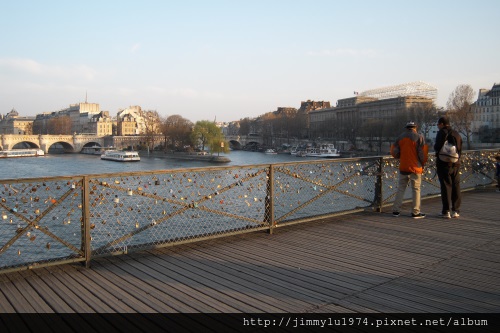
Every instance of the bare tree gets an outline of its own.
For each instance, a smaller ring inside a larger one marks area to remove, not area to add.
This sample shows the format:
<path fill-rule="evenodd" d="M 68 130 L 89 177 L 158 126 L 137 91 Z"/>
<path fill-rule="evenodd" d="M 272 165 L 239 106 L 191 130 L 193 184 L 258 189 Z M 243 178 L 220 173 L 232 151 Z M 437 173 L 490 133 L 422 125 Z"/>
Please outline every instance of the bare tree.
<path fill-rule="evenodd" d="M 263 139 L 264 144 L 268 146 L 273 146 L 274 144 L 276 132 L 276 121 L 277 117 L 272 112 L 268 112 L 260 117 L 261 121 L 260 123 L 261 125 L 261 132 Z"/>
<path fill-rule="evenodd" d="M 423 134 L 426 139 L 432 126 L 436 124 L 438 116 L 438 109 L 434 103 L 421 103 L 412 106 L 409 110 L 409 114 L 411 119 L 415 121 L 419 127 L 419 131 Z"/>
<path fill-rule="evenodd" d="M 146 144 L 148 148 L 152 150 L 154 147 L 155 140 L 157 136 L 161 133 L 161 123 L 159 113 L 155 110 L 148 110 L 142 112 L 142 116 L 144 120 L 145 133 L 142 134 L 146 137 Z"/>
<path fill-rule="evenodd" d="M 364 121 L 364 122 L 361 128 L 361 132 L 363 137 L 364 137 L 364 141 L 368 143 L 369 152 L 373 152 L 375 147 L 379 148 L 375 151 L 380 151 L 380 147 L 381 145 L 380 141 L 384 134 L 384 122 L 379 119 L 368 119 Z"/>
<path fill-rule="evenodd" d="M 191 139 L 190 137 L 193 126 L 193 124 L 190 120 L 186 119 L 179 115 L 173 115 L 168 117 L 163 121 L 162 126 L 162 130 L 164 141 L 164 149 L 170 148 L 175 149 L 179 147 L 182 147 L 191 143 Z"/>
<path fill-rule="evenodd" d="M 61 135 L 68 135 L 72 134 L 71 132 L 72 124 L 71 120 L 69 116 L 61 116 L 53 118 L 52 118 L 47 121 L 47 130 L 48 134 Z"/>
<path fill-rule="evenodd" d="M 353 149 L 357 149 L 357 138 L 361 135 L 362 127 L 362 123 L 361 118 L 358 112 L 354 112 L 348 116 L 350 117 L 345 117 L 340 119 L 336 124 L 337 132 L 335 135 L 338 140 L 350 142 Z"/>
<path fill-rule="evenodd" d="M 241 119 L 239 120 L 240 125 L 238 134 L 242 136 L 245 136 L 252 132 L 252 121 L 250 118 L 246 117 L 247 118 Z"/>
<path fill-rule="evenodd" d="M 447 115 L 453 124 L 453 126 L 461 135 L 465 136 L 467 144 L 467 149 L 471 149 L 471 144 L 470 140 L 473 130 L 472 126 L 474 117 L 473 112 L 472 105 L 474 101 L 475 93 L 472 86 L 463 84 L 456 87 L 454 91 L 450 95 L 447 102 Z"/>

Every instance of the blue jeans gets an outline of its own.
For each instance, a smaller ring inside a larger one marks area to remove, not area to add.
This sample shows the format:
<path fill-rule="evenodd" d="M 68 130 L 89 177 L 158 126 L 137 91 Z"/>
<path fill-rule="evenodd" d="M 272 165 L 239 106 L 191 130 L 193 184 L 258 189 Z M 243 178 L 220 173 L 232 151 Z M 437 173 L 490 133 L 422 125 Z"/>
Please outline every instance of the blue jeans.
<path fill-rule="evenodd" d="M 412 195 L 412 213 L 416 215 L 420 213 L 420 209 L 421 201 L 420 191 L 422 175 L 413 173 L 405 175 L 400 173 L 399 176 L 398 188 L 393 206 L 393 212 L 399 212 L 401 207 L 405 191 L 409 183 L 411 183 Z"/>

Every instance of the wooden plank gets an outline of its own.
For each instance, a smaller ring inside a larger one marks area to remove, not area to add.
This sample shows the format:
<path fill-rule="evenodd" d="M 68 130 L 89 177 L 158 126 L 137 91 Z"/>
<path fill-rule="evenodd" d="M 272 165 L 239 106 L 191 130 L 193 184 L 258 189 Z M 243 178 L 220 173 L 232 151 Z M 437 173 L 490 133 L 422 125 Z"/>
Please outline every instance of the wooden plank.
<path fill-rule="evenodd" d="M 53 267 L 50 274 L 45 274 L 41 276 L 43 283 L 39 283 L 41 279 L 32 277 L 27 278 L 28 281 L 46 301 L 57 313 L 71 313 L 75 312 L 77 313 L 100 312 L 109 311 L 110 307 L 102 307 L 99 303 L 95 303 L 93 299 L 89 297 L 86 291 L 80 284 L 76 283 L 63 271 L 59 270 L 59 267 Z M 47 298 L 48 294 L 52 296 L 51 298 Z"/>
<path fill-rule="evenodd" d="M 196 258 L 204 259 L 210 263 L 210 267 L 222 273 L 226 273 L 229 278 L 233 281 L 242 283 L 246 285 L 251 285 L 262 286 L 269 296 L 281 298 L 283 294 L 290 296 L 290 300 L 286 301 L 292 306 L 298 308 L 308 308 L 319 301 L 323 303 L 324 295 L 315 291 L 312 287 L 313 283 L 318 281 L 300 279 L 303 275 L 301 271 L 299 276 L 292 272 L 289 277 L 282 274 L 276 275 L 273 270 L 274 266 L 267 265 L 259 266 L 254 265 L 250 267 L 241 264 L 237 261 L 217 260 L 213 255 L 217 254 L 217 257 L 229 258 L 226 255 L 220 256 L 211 248 L 209 253 L 202 251 L 197 247 L 191 249 Z M 337 292 L 338 296 L 346 295 Z"/>
<path fill-rule="evenodd" d="M 107 264 L 100 261 L 95 261 L 92 266 L 102 268 L 97 272 L 120 286 L 124 286 L 129 294 L 147 304 L 157 312 L 164 313 L 176 313 L 177 310 L 165 303 L 164 299 L 168 299 L 168 295 L 157 289 L 149 288 L 145 282 L 126 272 L 120 268 L 113 264 Z"/>
<path fill-rule="evenodd" d="M 468 312 L 487 312 L 488 307 L 483 307 L 481 301 L 472 300 L 461 293 L 451 293 L 446 290 L 453 287 L 446 284 L 437 284 L 432 281 L 425 281 L 427 280 L 420 281 L 410 278 L 404 278 L 391 282 L 393 283 L 387 285 L 388 288 L 399 289 L 401 293 L 413 294 L 415 293 L 422 296 L 428 297 L 430 303 L 444 304 L 446 306 L 450 306 L 450 309 L 443 312 L 463 313 Z M 456 308 L 458 310 L 452 310 Z"/>
<path fill-rule="evenodd" d="M 152 308 L 146 303 L 131 295 L 129 287 L 130 283 L 128 283 L 123 286 L 118 285 L 115 276 L 110 281 L 104 276 L 98 273 L 99 269 L 95 269 L 87 270 L 81 270 L 80 272 L 87 277 L 87 278 L 114 295 L 119 295 L 118 299 L 120 303 L 126 304 L 130 312 L 144 313 L 148 313 L 157 312 Z"/>
<path fill-rule="evenodd" d="M 271 255 L 255 254 L 255 250 L 250 250 L 248 246 L 242 247 L 235 247 L 227 248 L 226 246 L 220 250 L 214 247 L 204 249 L 225 258 L 231 258 L 238 262 L 248 263 L 242 268 L 249 267 L 244 271 L 253 272 L 259 272 L 259 267 L 263 266 L 270 276 L 277 279 L 274 283 L 280 283 L 285 277 L 289 280 L 294 281 L 301 281 L 305 284 L 315 284 L 321 288 L 339 293 L 338 298 L 346 294 L 373 285 L 373 282 L 360 281 L 353 277 L 353 273 L 341 271 L 339 267 L 328 267 L 325 262 L 319 263 L 312 258 L 306 258 L 306 260 L 297 260 L 292 249 L 285 249 L 290 253 L 283 255 L 277 251 L 270 251 Z M 255 262 L 259 263 L 256 267 Z"/>
<path fill-rule="evenodd" d="M 450 281 L 446 278 L 442 279 L 430 278 L 418 275 L 413 277 L 412 278 L 413 283 L 418 284 L 417 283 L 428 288 L 444 290 L 447 296 L 441 296 L 448 298 L 456 296 L 462 299 L 464 307 L 467 304 L 474 304 L 475 307 L 484 309 L 484 312 L 491 312 L 492 309 L 500 310 L 500 302 L 491 298 L 492 294 L 491 293 L 479 291 L 474 289 L 468 288 L 467 284 L 458 285 L 455 283 Z"/>
<path fill-rule="evenodd" d="M 159 291 L 165 294 L 159 294 L 160 299 L 168 300 L 168 305 L 173 307 L 178 311 L 187 313 L 198 312 L 202 309 L 206 308 L 206 306 L 203 302 L 199 302 L 197 298 L 193 297 L 196 293 L 186 293 L 176 288 L 179 284 L 183 286 L 184 282 L 172 280 L 169 280 L 168 276 L 163 276 L 155 270 L 151 270 L 132 256 L 128 258 L 112 258 L 123 262 L 115 264 L 129 275 L 133 276 L 139 280 L 142 280 L 141 288 L 145 288 L 153 293 L 158 294 L 154 290 Z"/>
<path fill-rule="evenodd" d="M 168 285 L 173 293 L 166 294 L 161 299 L 170 299 L 172 296 L 180 299 L 191 306 L 191 311 L 194 311 L 195 304 L 199 303 L 197 306 L 202 309 L 212 312 L 231 312 L 236 311 L 236 309 L 220 302 L 217 299 L 205 294 L 199 289 L 189 286 L 182 275 L 178 274 L 174 278 L 170 275 L 162 275 L 162 280 L 156 279 L 154 280 L 163 285 Z M 149 273 L 157 274 L 159 273 L 157 269 L 151 270 L 147 267 L 151 267 L 141 259 L 141 260 L 138 266 L 135 262 L 134 265 L 138 272 L 143 272 L 144 276 L 153 277 L 156 276 Z M 191 298 L 193 293 L 200 296 L 195 299 Z M 162 287 L 162 290 L 167 289 Z"/>
<path fill-rule="evenodd" d="M 387 249 L 386 247 L 374 246 L 370 244 L 358 242 L 352 242 L 347 246 L 338 243 L 327 235 L 322 238 L 329 238 L 322 240 L 316 237 L 308 238 L 306 234 L 303 238 L 303 242 L 295 244 L 289 248 L 282 249 L 279 245 L 274 247 L 283 252 L 293 251 L 298 254 L 301 253 L 301 257 L 309 254 L 308 259 L 317 258 L 321 260 L 335 261 L 335 265 L 342 265 L 352 267 L 362 271 L 372 271 L 376 266 L 377 273 L 392 276 L 397 273 L 395 265 L 400 265 L 410 260 L 405 252 L 393 253 L 392 249 Z M 370 251 L 370 257 L 365 256 L 368 248 Z M 262 242 L 258 241 L 254 246 L 260 246 Z"/>
<path fill-rule="evenodd" d="M 5 287 L 6 289 L 8 287 L 4 285 L 10 283 L 3 281 L 5 282 L 0 282 L 0 312 L 3 313 L 16 313 L 16 310 L 12 305 L 9 300 L 4 294 L 2 291 Z"/>
<path fill-rule="evenodd" d="M 173 257 L 168 257 L 168 263 L 161 263 L 165 270 L 175 270 L 205 286 L 223 291 L 225 295 L 235 298 L 238 298 L 253 307 L 257 308 L 259 312 L 286 312 L 286 305 L 282 304 L 276 305 L 276 299 L 265 294 L 257 289 L 257 294 L 251 287 L 228 280 L 223 280 L 212 270 L 208 267 L 201 267 L 191 260 L 188 264 L 181 259 L 177 259 Z M 162 262 L 154 256 L 144 262 L 152 261 Z M 262 287 L 257 286 L 259 290 Z"/>
<path fill-rule="evenodd" d="M 16 278 L 18 276 L 15 274 L 11 274 L 11 281 L 12 285 L 14 285 L 30 304 L 37 313 L 54 313 L 53 308 L 49 307 L 43 298 L 41 298 L 37 291 L 22 277 Z"/>
<path fill-rule="evenodd" d="M 17 313 L 35 313 L 36 311 L 26 299 L 22 293 L 11 283 L 4 283 L 2 286 L 2 291 L 5 297 Z"/>
<path fill-rule="evenodd" d="M 345 252 L 334 245 L 325 244 L 319 244 L 319 239 L 310 239 L 310 243 L 317 244 L 311 249 L 305 246 L 293 246 L 289 248 L 282 247 L 278 244 L 273 243 L 272 258 L 274 262 L 295 267 L 308 268 L 315 269 L 319 271 L 329 271 L 341 275 L 345 275 L 348 283 L 357 284 L 356 280 L 358 277 L 369 284 L 385 282 L 390 277 L 395 275 L 380 271 L 378 262 L 372 261 L 372 256 L 365 254 L 365 258 L 351 257 L 349 251 Z M 231 251 L 237 252 L 239 250 L 235 244 Z M 261 247 L 262 243 L 256 243 L 254 247 Z M 252 260 L 259 260 L 255 256 Z M 361 261 L 366 262 L 366 264 L 360 264 Z M 376 265 L 376 270 L 372 267 Z M 244 248 L 249 249 L 248 245 Z"/>

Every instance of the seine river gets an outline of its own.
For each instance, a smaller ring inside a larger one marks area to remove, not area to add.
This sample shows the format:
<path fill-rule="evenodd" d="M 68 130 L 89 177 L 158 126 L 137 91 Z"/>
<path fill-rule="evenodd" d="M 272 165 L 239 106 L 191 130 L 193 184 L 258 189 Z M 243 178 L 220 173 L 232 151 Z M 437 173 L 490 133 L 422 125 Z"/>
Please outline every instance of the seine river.
<path fill-rule="evenodd" d="M 202 161 L 193 161 L 168 158 L 144 154 L 141 155 L 141 161 L 137 163 L 124 163 L 100 160 L 99 155 L 71 154 L 49 154 L 43 157 L 10 158 L 0 159 L 0 179 L 34 178 L 43 177 L 110 173 L 158 170 L 188 168 L 227 166 L 260 164 L 288 162 L 297 161 L 302 161 L 305 159 L 287 154 L 270 155 L 260 152 L 238 151 L 231 151 L 233 152 L 220 156 L 226 156 L 232 161 L 228 163 L 214 163 Z"/>

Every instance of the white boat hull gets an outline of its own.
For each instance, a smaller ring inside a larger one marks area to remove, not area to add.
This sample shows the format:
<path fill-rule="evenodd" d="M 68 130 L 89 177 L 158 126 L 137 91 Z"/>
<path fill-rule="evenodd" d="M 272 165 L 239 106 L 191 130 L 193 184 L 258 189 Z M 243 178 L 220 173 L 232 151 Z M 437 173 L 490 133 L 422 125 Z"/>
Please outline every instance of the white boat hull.
<path fill-rule="evenodd" d="M 334 148 L 333 144 L 323 144 L 318 147 L 312 148 L 308 148 L 306 151 L 305 156 L 307 157 L 328 158 L 333 158 L 340 157 L 340 155 L 337 150 L 337 149 Z"/>
<path fill-rule="evenodd" d="M 37 149 L 14 149 L 12 150 L 0 151 L 0 158 L 6 158 L 25 157 L 31 157 L 44 156 L 45 154 L 43 150 Z"/>
<path fill-rule="evenodd" d="M 139 162 L 140 158 L 137 152 L 114 151 L 113 151 L 105 151 L 105 153 L 101 155 L 101 159 L 104 160 L 114 161 L 121 162 Z"/>

